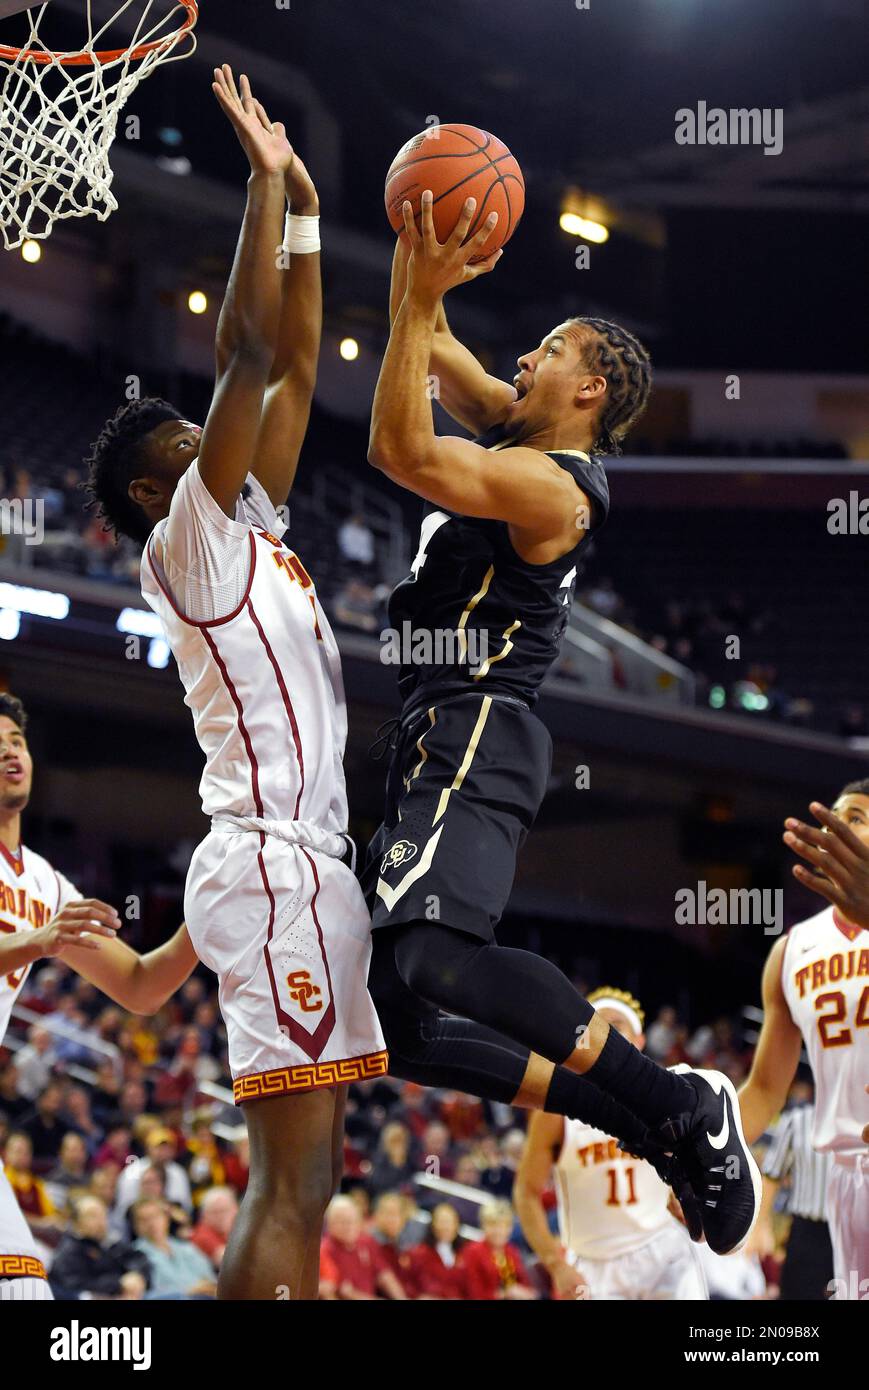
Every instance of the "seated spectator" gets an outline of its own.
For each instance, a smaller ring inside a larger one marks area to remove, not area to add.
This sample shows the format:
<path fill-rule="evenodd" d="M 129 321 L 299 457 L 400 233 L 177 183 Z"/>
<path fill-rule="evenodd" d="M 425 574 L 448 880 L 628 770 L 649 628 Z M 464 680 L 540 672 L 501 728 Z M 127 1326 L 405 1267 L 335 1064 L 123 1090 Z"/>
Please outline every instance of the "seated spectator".
<path fill-rule="evenodd" d="M 349 578 L 333 600 L 334 619 L 337 624 L 371 633 L 377 632 L 379 626 L 377 611 L 377 595 L 372 587 L 358 578 Z"/>
<path fill-rule="evenodd" d="M 370 1192 L 375 1196 L 386 1191 L 409 1191 L 416 1168 L 410 1153 L 411 1136 L 406 1126 L 397 1122 L 386 1124 L 381 1133 L 380 1141 L 368 1183 Z"/>
<path fill-rule="evenodd" d="M 52 1081 L 37 1097 L 35 1107 L 21 1121 L 21 1130 L 28 1135 L 31 1142 L 33 1163 L 36 1171 L 46 1172 L 57 1162 L 63 1137 L 68 1127 L 59 1118 L 63 1105 L 63 1093 L 60 1084 Z"/>
<path fill-rule="evenodd" d="M 472 1300 L 532 1300 L 536 1297 L 519 1251 L 510 1241 L 514 1220 L 512 1208 L 508 1202 L 496 1201 L 485 1204 L 479 1216 L 484 1237 L 478 1242 L 469 1242 L 461 1252 L 460 1260 L 466 1283 L 467 1297 Z"/>
<path fill-rule="evenodd" d="M 193 1192 L 194 1204 L 198 1204 L 201 1197 L 208 1189 L 222 1187 L 226 1180 L 226 1171 L 221 1151 L 210 1128 L 210 1120 L 207 1114 L 200 1112 L 194 1115 L 191 1125 L 191 1134 L 186 1143 L 188 1158 L 187 1170 Z"/>
<path fill-rule="evenodd" d="M 125 1213 L 140 1195 L 143 1175 L 151 1166 L 160 1169 L 165 1180 L 165 1197 L 167 1202 L 179 1206 L 189 1214 L 192 1209 L 192 1197 L 189 1179 L 183 1167 L 175 1160 L 176 1140 L 172 1132 L 158 1124 L 148 1130 L 145 1140 L 146 1157 L 135 1160 L 127 1164 L 119 1180 L 117 1206 L 120 1213 Z"/>
<path fill-rule="evenodd" d="M 412 1299 L 417 1296 L 415 1274 L 410 1251 L 414 1243 L 409 1218 L 412 1205 L 409 1199 L 395 1192 L 380 1194 L 375 1204 L 371 1235 L 379 1246 L 382 1258 L 401 1286 L 406 1298 Z"/>
<path fill-rule="evenodd" d="M 225 1186 L 214 1186 L 204 1193 L 201 1202 L 199 1219 L 192 1231 L 191 1240 L 210 1260 L 215 1270 L 219 1270 L 228 1239 L 238 1213 L 239 1203 L 233 1190 Z"/>
<path fill-rule="evenodd" d="M 347 561 L 363 570 L 370 570 L 375 560 L 375 545 L 374 536 L 361 513 L 354 513 L 345 520 L 338 532 L 338 544 L 341 555 Z"/>
<path fill-rule="evenodd" d="M 119 1170 L 123 1170 L 132 1155 L 130 1128 L 120 1115 L 108 1116 L 105 1138 L 94 1156 L 94 1166 L 98 1168 L 106 1164 L 116 1165 Z"/>
<path fill-rule="evenodd" d="M 246 1130 L 242 1126 L 242 1132 L 233 1140 L 230 1152 L 225 1155 L 224 1162 L 227 1182 L 241 1198 L 246 1190 L 249 1176 L 249 1140 Z"/>
<path fill-rule="evenodd" d="M 75 1130 L 82 1137 L 89 1157 L 95 1151 L 103 1137 L 103 1129 L 95 1120 L 92 1113 L 90 1095 L 87 1089 L 82 1084 L 67 1087 L 62 1114 L 71 1129 Z"/>
<path fill-rule="evenodd" d="M 166 1174 L 164 1169 L 152 1165 L 143 1171 L 139 1189 L 139 1198 L 148 1197 L 166 1202 L 170 1218 L 170 1235 L 183 1239 L 189 1239 L 192 1229 L 190 1213 L 183 1207 L 168 1200 L 166 1193 Z M 128 1219 L 132 1230 L 131 1219 L 128 1211 Z"/>
<path fill-rule="evenodd" d="M 481 1185 L 479 1169 L 472 1154 L 463 1152 L 457 1160 L 454 1179 L 456 1183 L 468 1188 L 479 1190 Z M 477 1225 L 481 1199 L 470 1196 L 466 1197 L 458 1195 L 451 1198 L 456 1208 L 461 1222 L 468 1225 Z"/>
<path fill-rule="evenodd" d="M 119 1215 L 115 1209 L 117 1186 L 120 1170 L 117 1164 L 106 1162 L 91 1173 L 88 1189 L 88 1194 L 98 1198 L 105 1204 L 108 1214 L 109 1233 L 114 1240 L 129 1240 L 129 1226 L 126 1218 Z"/>
<path fill-rule="evenodd" d="M 211 1297 L 216 1291 L 213 1268 L 207 1256 L 189 1241 L 180 1240 L 170 1236 L 170 1216 L 168 1204 L 157 1198 L 143 1197 L 136 1200 L 131 1211 L 134 1229 L 136 1233 L 135 1248 L 147 1256 L 150 1276 L 150 1288 L 153 1296 Z"/>
<path fill-rule="evenodd" d="M 15 1061 L 18 1074 L 18 1086 L 20 1095 L 30 1102 L 34 1102 L 38 1096 L 48 1085 L 51 1078 L 52 1069 L 57 1059 L 50 1032 L 42 1026 L 35 1024 L 28 1029 L 28 1043 L 17 1052 Z"/>
<path fill-rule="evenodd" d="M 326 1232 L 321 1245 L 320 1278 L 320 1298 L 328 1300 L 373 1301 L 379 1296 L 400 1301 L 406 1299 L 402 1287 L 387 1263 L 376 1241 L 364 1233 L 359 1209 L 350 1197 L 337 1196 L 332 1200 L 326 1214 Z"/>
<path fill-rule="evenodd" d="M 62 1140 L 58 1163 L 46 1178 L 46 1185 L 55 1208 L 65 1211 L 69 1205 L 69 1195 L 72 1190 L 88 1187 L 88 1155 L 85 1143 L 80 1134 L 70 1130 Z"/>
<path fill-rule="evenodd" d="M 32 1173 L 33 1150 L 29 1136 L 21 1132 L 12 1132 L 7 1140 L 5 1148 L 5 1174 L 12 1188 L 31 1231 L 45 1239 L 49 1239 L 62 1229 L 64 1224 L 63 1217 L 57 1213 L 42 1180 Z"/>
<path fill-rule="evenodd" d="M 73 1226 L 60 1242 L 51 1267 L 51 1283 L 57 1297 L 81 1297 L 84 1293 L 109 1298 L 139 1299 L 145 1294 L 148 1281 L 148 1262 L 146 1256 L 126 1242 L 115 1239 L 110 1235 L 107 1207 L 97 1196 L 87 1195 L 74 1200 L 72 1208 Z"/>
<path fill-rule="evenodd" d="M 33 1110 L 29 1101 L 20 1093 L 17 1067 L 14 1061 L 9 1061 L 6 1065 L 0 1068 L 0 1117 L 4 1117 L 10 1126 L 18 1124 L 23 1117 Z"/>
<path fill-rule="evenodd" d="M 464 1270 L 459 1257 L 465 1242 L 459 1233 L 460 1227 L 459 1217 L 455 1207 L 449 1203 L 439 1203 L 433 1210 L 429 1228 L 423 1240 L 411 1252 L 417 1298 L 424 1300 L 459 1300 L 467 1297 Z"/>

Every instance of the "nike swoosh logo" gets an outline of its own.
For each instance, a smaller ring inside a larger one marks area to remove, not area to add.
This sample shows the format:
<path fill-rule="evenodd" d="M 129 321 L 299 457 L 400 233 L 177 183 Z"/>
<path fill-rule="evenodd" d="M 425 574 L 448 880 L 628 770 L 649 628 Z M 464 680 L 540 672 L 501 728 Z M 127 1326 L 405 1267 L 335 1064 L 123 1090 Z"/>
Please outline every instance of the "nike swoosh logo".
<path fill-rule="evenodd" d="M 729 1136 L 729 1119 L 726 1098 L 723 1098 L 723 1108 L 724 1120 L 723 1125 L 720 1131 L 717 1135 L 713 1135 L 707 1131 L 706 1137 L 711 1147 L 717 1150 L 724 1148 L 727 1143 Z"/>

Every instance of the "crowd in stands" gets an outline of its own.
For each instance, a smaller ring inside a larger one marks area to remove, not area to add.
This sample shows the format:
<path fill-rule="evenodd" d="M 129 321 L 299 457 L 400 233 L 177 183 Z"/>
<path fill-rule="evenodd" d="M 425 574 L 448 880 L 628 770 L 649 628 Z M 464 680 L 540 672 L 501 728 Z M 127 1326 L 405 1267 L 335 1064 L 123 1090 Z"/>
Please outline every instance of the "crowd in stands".
<path fill-rule="evenodd" d="M 242 1117 L 214 1089 L 230 1086 L 224 1032 L 210 979 L 195 974 L 156 1017 L 130 1017 L 56 960 L 34 969 L 18 1002 L 40 1021 L 13 1020 L 5 1048 L 0 1049 L 0 1150 L 5 1170 L 44 1257 L 55 1294 L 63 1299 L 212 1298 L 222 1255 L 248 1180 L 248 1145 Z M 449 1091 L 429 1090 L 387 1077 L 349 1087 L 343 1182 L 327 1213 L 321 1260 L 322 1299 L 523 1299 L 551 1297 L 548 1278 L 528 1248 L 510 1202 L 524 1144 L 525 1112 Z M 671 1007 L 662 1008 L 648 1030 L 648 1052 L 663 1064 L 684 1061 L 723 1069 L 737 1084 L 747 1073 L 751 1051 L 732 1019 L 720 1018 L 691 1031 Z M 554 1222 L 556 1197 L 549 1191 L 545 1203 Z M 764 1266 L 774 1291 L 776 1261 Z M 756 1260 L 755 1278 L 766 1288 Z"/>

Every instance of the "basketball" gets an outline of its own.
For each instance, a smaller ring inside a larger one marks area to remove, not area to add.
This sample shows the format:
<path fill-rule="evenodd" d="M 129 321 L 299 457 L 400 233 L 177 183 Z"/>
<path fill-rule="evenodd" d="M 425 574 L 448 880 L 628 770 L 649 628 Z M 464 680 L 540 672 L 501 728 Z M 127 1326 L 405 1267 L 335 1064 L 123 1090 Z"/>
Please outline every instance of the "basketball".
<path fill-rule="evenodd" d="M 494 210 L 499 214 L 499 220 L 476 260 L 484 259 L 508 242 L 516 228 L 524 210 L 525 194 L 524 179 L 519 164 L 506 145 L 488 132 L 474 126 L 456 124 L 432 126 L 408 140 L 398 152 L 388 171 L 385 186 L 385 206 L 392 229 L 399 233 L 403 228 L 402 204 L 411 201 L 417 224 L 421 214 L 421 195 L 427 188 L 433 192 L 433 222 L 438 240 L 443 244 L 454 228 L 466 199 L 473 196 L 478 204 L 467 237 L 474 236 L 483 220 Z"/>

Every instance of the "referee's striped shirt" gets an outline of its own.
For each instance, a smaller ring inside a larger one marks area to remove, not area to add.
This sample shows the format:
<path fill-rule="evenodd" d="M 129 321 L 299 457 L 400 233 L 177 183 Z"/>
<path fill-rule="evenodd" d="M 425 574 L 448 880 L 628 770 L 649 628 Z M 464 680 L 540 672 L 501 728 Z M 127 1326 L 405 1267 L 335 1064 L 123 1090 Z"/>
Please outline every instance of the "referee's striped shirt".
<path fill-rule="evenodd" d="M 831 1168 L 832 1154 L 817 1152 L 812 1146 L 812 1133 L 816 1108 L 811 1104 L 801 1104 L 783 1112 L 779 1120 L 771 1132 L 771 1140 L 763 1162 L 763 1171 L 766 1176 L 778 1181 L 790 1174 L 791 1184 L 785 1200 L 785 1209 L 789 1214 L 817 1221 L 826 1221 L 826 1195 Z"/>

